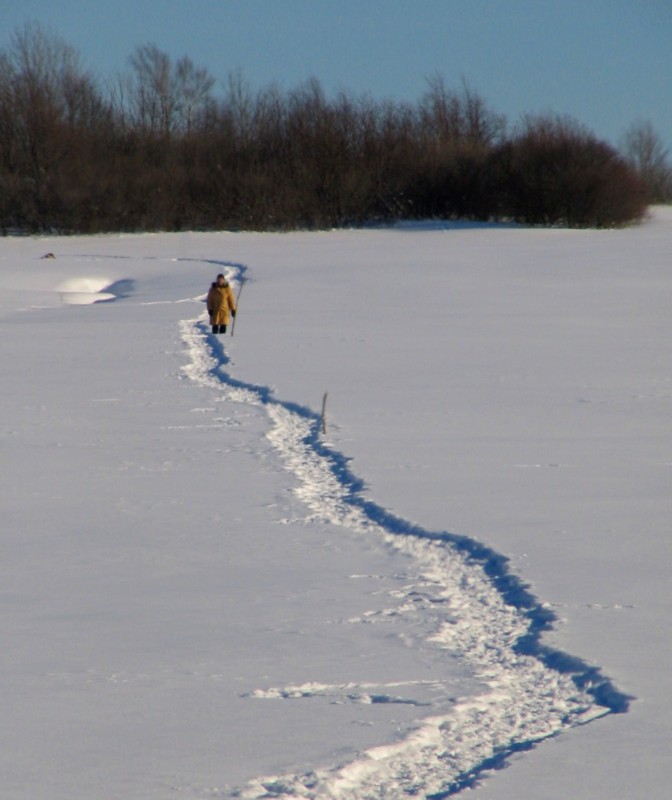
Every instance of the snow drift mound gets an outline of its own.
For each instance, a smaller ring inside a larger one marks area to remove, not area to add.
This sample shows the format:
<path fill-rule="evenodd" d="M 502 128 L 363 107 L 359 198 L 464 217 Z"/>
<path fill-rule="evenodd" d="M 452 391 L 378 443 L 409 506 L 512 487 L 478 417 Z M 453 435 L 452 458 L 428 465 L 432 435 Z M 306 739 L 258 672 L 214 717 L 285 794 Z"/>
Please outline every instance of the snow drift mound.
<path fill-rule="evenodd" d="M 120 297 L 127 296 L 132 288 L 133 282 L 128 279 L 113 281 L 105 277 L 79 277 L 68 279 L 60 284 L 57 288 L 63 303 L 71 305 L 82 305 L 113 301 Z"/>

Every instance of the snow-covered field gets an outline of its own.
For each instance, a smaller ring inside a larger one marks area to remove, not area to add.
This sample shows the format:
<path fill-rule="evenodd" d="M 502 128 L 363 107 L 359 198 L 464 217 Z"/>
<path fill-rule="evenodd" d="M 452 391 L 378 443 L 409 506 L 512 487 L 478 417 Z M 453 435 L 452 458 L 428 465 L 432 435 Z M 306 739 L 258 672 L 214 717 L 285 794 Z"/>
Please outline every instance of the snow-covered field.
<path fill-rule="evenodd" d="M 659 208 L 643 226 L 620 231 L 571 231 L 461 225 L 295 234 L 177 234 L 0 240 L 0 359 L 2 364 L 0 622 L 1 663 L 0 796 L 20 800 L 202 800 L 219 797 L 396 798 L 467 791 L 474 800 L 668 798 L 669 721 L 672 717 L 670 535 L 672 448 L 672 210 Z M 202 300 L 220 270 L 243 289 L 234 338 L 209 335 Z M 320 410 L 327 391 L 327 433 L 321 432 Z"/>

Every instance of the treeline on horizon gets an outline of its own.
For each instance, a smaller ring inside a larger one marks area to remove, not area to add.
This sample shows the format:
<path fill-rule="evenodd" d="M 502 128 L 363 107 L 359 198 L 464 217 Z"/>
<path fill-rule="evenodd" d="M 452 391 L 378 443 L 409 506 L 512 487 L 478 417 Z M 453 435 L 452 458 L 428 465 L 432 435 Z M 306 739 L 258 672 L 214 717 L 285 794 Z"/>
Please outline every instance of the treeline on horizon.
<path fill-rule="evenodd" d="M 288 92 L 272 86 L 253 92 L 240 73 L 230 74 L 223 97 L 215 96 L 216 79 L 186 57 L 176 62 L 152 44 L 139 47 L 130 59 L 130 73 L 104 88 L 80 66 L 78 54 L 65 42 L 32 23 L 14 35 L 10 49 L 0 52 L 0 232 L 90 232 L 168 230 L 280 230 L 340 227 L 403 219 L 513 220 L 525 224 L 603 227 L 626 224 L 642 217 L 649 202 L 669 200 L 672 195 L 671 173 L 657 136 L 647 124 L 631 130 L 631 157 L 622 154 L 573 119 L 554 115 L 526 117 L 509 133 L 505 117 L 491 109 L 465 82 L 458 91 L 447 88 L 442 78 L 430 79 L 425 95 L 415 104 L 353 96 L 344 92 L 329 100 L 316 79 Z"/>

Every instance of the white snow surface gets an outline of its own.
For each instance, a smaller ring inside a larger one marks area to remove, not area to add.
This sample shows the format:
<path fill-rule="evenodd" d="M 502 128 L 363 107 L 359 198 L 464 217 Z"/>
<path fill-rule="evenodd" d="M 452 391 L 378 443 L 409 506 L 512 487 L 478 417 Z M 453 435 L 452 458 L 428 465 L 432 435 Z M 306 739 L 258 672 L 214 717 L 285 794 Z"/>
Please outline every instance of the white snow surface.
<path fill-rule="evenodd" d="M 642 226 L 616 231 L 574 231 L 457 224 L 408 225 L 390 229 L 283 234 L 218 233 L 0 239 L 0 356 L 2 368 L 2 468 L 0 554 L 0 796 L 18 800 L 203 800 L 207 798 L 403 798 L 468 793 L 477 800 L 667 798 L 672 645 L 670 576 L 672 343 L 672 209 L 656 208 Z M 234 337 L 210 335 L 202 300 L 220 270 L 242 291 Z M 325 391 L 327 432 L 319 416 Z"/>

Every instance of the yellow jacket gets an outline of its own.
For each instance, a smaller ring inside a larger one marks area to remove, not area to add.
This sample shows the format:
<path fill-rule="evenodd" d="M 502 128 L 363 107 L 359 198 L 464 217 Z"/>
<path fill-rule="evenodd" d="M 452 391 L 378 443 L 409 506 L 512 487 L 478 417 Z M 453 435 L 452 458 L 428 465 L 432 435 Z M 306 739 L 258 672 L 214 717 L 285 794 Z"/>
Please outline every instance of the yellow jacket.
<path fill-rule="evenodd" d="M 228 325 L 230 320 L 230 310 L 235 314 L 236 309 L 234 296 L 231 287 L 226 281 L 221 287 L 216 283 L 212 284 L 207 296 L 207 309 L 210 316 L 210 325 Z"/>

